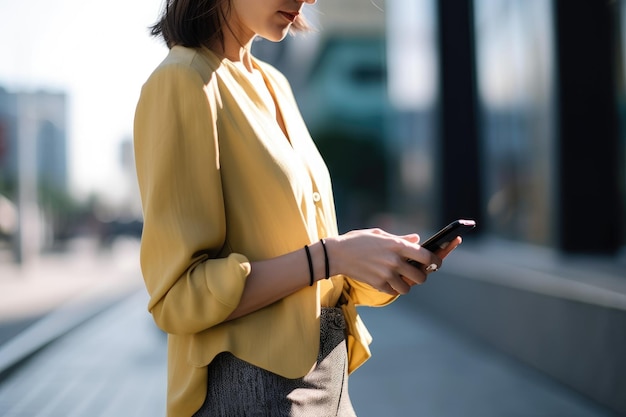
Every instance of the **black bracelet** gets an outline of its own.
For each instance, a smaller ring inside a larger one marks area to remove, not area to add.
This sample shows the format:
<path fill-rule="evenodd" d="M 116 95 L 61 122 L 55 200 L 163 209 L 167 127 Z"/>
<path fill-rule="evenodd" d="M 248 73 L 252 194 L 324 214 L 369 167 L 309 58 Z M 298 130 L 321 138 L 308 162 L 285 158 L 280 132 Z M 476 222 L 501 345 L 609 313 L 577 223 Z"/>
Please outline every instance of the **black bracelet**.
<path fill-rule="evenodd" d="M 310 277 L 310 286 L 313 286 L 314 282 L 314 273 L 312 260 L 310 252 L 308 245 L 305 245 L 304 248 L 306 252 L 308 262 Z"/>
<path fill-rule="evenodd" d="M 326 240 L 322 239 L 320 241 L 322 245 L 324 253 L 325 261 L 325 279 L 329 279 L 330 277 L 330 275 L 329 260 L 326 246 L 325 241 Z"/>

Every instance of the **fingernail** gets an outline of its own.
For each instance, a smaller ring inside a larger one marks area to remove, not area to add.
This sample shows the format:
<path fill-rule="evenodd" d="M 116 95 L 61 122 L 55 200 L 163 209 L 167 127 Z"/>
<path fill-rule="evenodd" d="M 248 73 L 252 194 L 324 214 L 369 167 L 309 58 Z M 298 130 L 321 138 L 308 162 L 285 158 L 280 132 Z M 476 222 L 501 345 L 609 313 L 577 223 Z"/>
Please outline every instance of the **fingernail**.
<path fill-rule="evenodd" d="M 435 263 L 433 263 L 426 267 L 426 271 L 429 272 L 433 272 L 437 271 L 438 267 Z"/>

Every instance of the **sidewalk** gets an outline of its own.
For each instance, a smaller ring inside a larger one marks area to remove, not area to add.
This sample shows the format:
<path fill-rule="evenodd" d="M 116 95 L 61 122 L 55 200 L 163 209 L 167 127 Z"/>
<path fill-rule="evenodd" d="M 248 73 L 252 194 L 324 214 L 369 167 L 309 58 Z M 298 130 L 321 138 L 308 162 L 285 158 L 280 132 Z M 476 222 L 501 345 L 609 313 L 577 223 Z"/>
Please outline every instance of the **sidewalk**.
<path fill-rule="evenodd" d="M 21 267 L 11 262 L 0 262 L 0 334 L 0 378 L 15 365 L 37 351 L 82 323 L 143 286 L 138 265 L 138 242 L 130 240 L 121 240 L 108 252 L 98 251 L 93 240 L 80 239 L 73 242 L 66 252 L 55 254 L 45 254 Z"/>
<path fill-rule="evenodd" d="M 361 309 L 361 315 L 374 339 L 371 349 L 373 356 L 362 368 L 358 369 L 350 380 L 350 391 L 352 400 L 359 417 L 407 416 L 449 417 L 608 417 L 616 414 L 539 372 L 460 332 L 416 305 L 414 294 L 410 293 L 389 306 L 381 309 Z M 446 279 L 445 270 L 441 270 L 437 279 Z M 419 289 L 428 292 L 428 286 Z"/>
<path fill-rule="evenodd" d="M 614 414 L 537 372 L 509 358 L 454 331 L 431 316 L 416 311 L 409 295 L 386 308 L 362 309 L 361 313 L 375 339 L 372 348 L 374 356 L 350 378 L 350 391 L 353 403 L 359 417 L 414 416 L 443 417 L 507 417 L 511 416 L 588 417 L 608 417 Z M 130 296 L 63 336 L 16 369 L 0 386 L 0 417 L 164 417 L 166 381 L 166 344 L 164 334 L 156 329 L 145 309 L 147 297 L 144 291 L 138 290 Z"/>
<path fill-rule="evenodd" d="M 93 417 L 97 416 L 120 417 L 156 417 L 165 415 L 166 353 L 165 337 L 153 324 L 145 308 L 147 297 L 142 290 L 137 290 L 134 294 L 70 332 L 21 365 L 0 386 L 0 417 Z"/>
<path fill-rule="evenodd" d="M 139 273 L 138 264 L 138 240 L 119 240 L 112 248 L 110 252 L 98 250 L 96 240 L 88 238 L 73 240 L 66 251 L 61 253 L 43 254 L 37 259 L 32 260 L 22 267 L 10 261 L 6 255 L 0 262 L 0 317 L 5 319 L 38 314 L 48 312 L 74 296 L 95 287 L 112 289 L 128 281 L 128 275 Z"/>

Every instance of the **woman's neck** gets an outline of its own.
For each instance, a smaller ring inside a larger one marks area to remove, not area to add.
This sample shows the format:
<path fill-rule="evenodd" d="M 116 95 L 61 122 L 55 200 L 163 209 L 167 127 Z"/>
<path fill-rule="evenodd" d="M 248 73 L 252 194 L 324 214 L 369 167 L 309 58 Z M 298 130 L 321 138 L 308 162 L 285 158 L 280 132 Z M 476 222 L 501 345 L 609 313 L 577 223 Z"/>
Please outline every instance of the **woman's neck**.
<path fill-rule="evenodd" d="M 248 71 L 252 72 L 253 68 L 250 50 L 254 39 L 257 35 L 245 25 L 236 12 L 236 9 L 228 8 L 223 16 L 224 20 L 221 32 L 221 41 L 214 42 L 214 44 L 209 46 L 212 51 L 233 62 L 241 62 Z"/>
<path fill-rule="evenodd" d="M 251 72 L 253 71 L 252 56 L 248 47 L 224 48 L 220 45 L 211 45 L 207 47 L 215 54 L 222 58 L 227 59 L 232 62 L 240 62 L 247 70 Z"/>

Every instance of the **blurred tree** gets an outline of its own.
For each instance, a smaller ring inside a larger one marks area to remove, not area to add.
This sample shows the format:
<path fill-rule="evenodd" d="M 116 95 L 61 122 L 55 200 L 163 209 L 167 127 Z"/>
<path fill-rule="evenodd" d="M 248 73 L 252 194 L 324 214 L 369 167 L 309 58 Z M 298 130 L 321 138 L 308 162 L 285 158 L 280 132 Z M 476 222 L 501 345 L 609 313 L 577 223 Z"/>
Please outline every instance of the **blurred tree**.
<path fill-rule="evenodd" d="M 93 217 L 91 213 L 92 210 L 88 203 L 81 203 L 67 192 L 56 187 L 50 184 L 44 180 L 40 178 L 38 190 L 38 202 L 41 213 L 43 217 L 47 234 L 46 245 L 54 247 L 61 245 L 70 238 L 79 234 L 91 217 Z M 17 182 L 15 178 L 9 177 L 0 177 L 0 195 L 4 196 L 10 201 L 15 202 L 17 199 Z M 4 240 L 9 239 L 12 237 L 4 235 Z"/>
<path fill-rule="evenodd" d="M 51 234 L 50 238 L 52 246 L 64 243 L 68 239 L 77 234 L 83 219 L 88 215 L 89 211 L 87 206 L 78 202 L 78 201 L 66 192 L 45 182 L 40 182 L 39 189 L 39 205 Z"/>
<path fill-rule="evenodd" d="M 387 193 L 388 175 L 388 159 L 384 144 L 377 136 L 369 136 L 363 133 L 355 134 L 355 131 L 332 130 L 328 128 L 314 135 L 318 147 L 328 166 L 333 183 L 339 228 L 342 232 L 357 228 L 367 227 L 369 222 L 372 217 L 388 210 L 388 197 Z"/>

